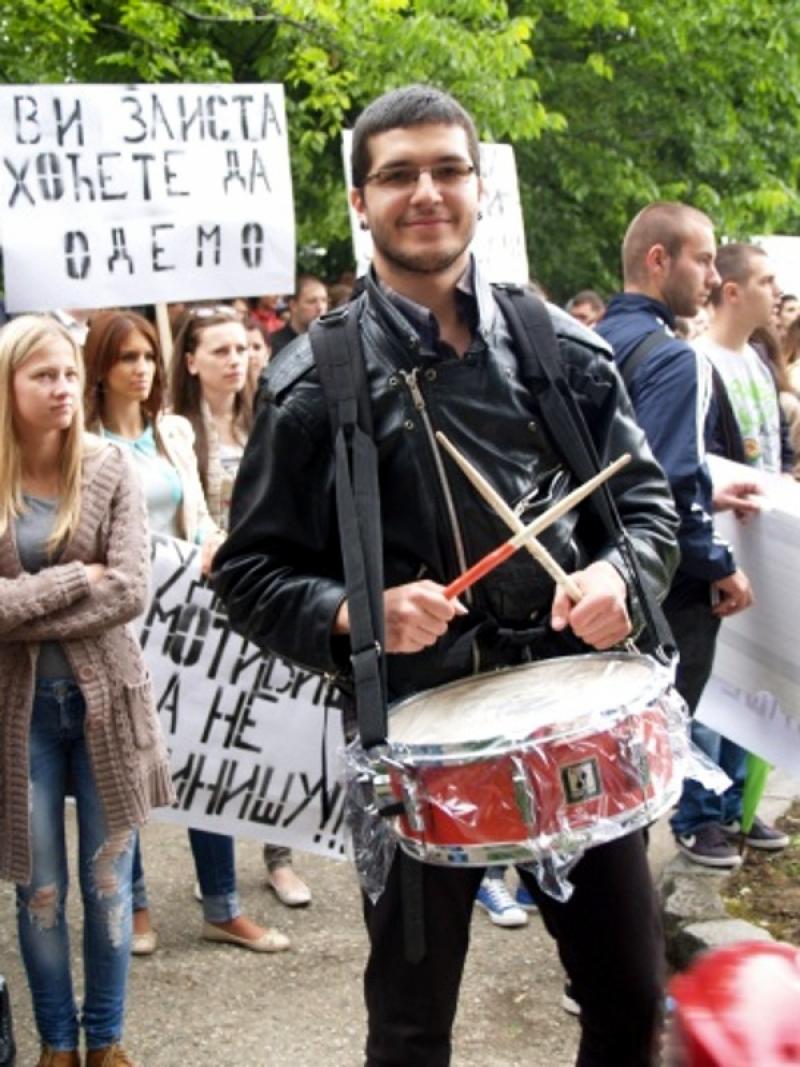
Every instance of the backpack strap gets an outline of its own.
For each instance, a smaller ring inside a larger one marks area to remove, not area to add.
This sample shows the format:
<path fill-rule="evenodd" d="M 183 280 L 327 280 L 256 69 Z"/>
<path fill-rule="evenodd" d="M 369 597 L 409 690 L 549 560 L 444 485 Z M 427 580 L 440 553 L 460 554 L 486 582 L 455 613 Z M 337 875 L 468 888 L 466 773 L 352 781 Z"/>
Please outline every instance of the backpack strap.
<path fill-rule="evenodd" d="M 583 483 L 601 470 L 594 442 L 582 412 L 562 370 L 558 340 L 549 314 L 543 302 L 528 291 L 516 286 L 493 286 L 494 295 L 506 319 L 517 347 L 522 377 L 529 380 L 544 379 L 548 387 L 538 394 L 542 415 L 573 473 Z M 628 533 L 623 524 L 608 484 L 604 483 L 590 498 L 610 537 L 627 563 L 644 619 L 655 644 L 654 654 L 667 663 L 675 652 L 674 639 L 660 605 L 644 581 L 640 565 Z"/>
<path fill-rule="evenodd" d="M 365 751 L 387 741 L 387 696 L 384 637 L 382 537 L 377 451 L 373 438 L 372 413 L 359 334 L 357 305 L 348 305 L 316 320 L 309 328 L 309 339 L 329 410 L 334 447 L 336 505 L 349 611 L 351 651 L 359 735 Z"/>
<path fill-rule="evenodd" d="M 639 341 L 625 361 L 623 365 L 619 368 L 621 376 L 626 387 L 629 391 L 634 376 L 637 370 L 651 352 L 670 337 L 664 328 L 660 327 L 649 333 Z"/>

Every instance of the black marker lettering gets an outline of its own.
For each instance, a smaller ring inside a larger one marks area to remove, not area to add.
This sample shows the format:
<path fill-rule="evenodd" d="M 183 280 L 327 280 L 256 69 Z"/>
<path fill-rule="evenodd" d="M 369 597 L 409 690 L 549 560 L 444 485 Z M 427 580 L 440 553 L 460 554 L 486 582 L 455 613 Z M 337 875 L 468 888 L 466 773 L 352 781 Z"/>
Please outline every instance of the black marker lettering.
<path fill-rule="evenodd" d="M 158 242 L 158 237 L 159 231 L 174 230 L 174 224 L 168 223 L 153 224 L 151 228 L 152 244 L 152 262 L 153 270 L 157 272 L 168 271 L 176 269 L 174 264 L 169 264 L 162 261 L 161 256 L 166 252 L 166 248 Z M 209 624 L 206 623 L 206 630 Z"/>
<path fill-rule="evenodd" d="M 113 274 L 115 270 L 115 263 L 121 262 L 127 265 L 129 274 L 134 274 L 134 263 L 127 249 L 125 230 L 121 227 L 113 227 L 111 231 L 112 245 L 112 253 L 107 262 L 109 273 Z"/>
<path fill-rule="evenodd" d="M 64 241 L 65 259 L 66 268 L 68 277 L 78 280 L 84 279 L 89 275 L 90 265 L 89 243 L 86 234 L 81 231 L 68 231 L 65 235 Z"/>
<path fill-rule="evenodd" d="M 15 165 L 9 158 L 4 158 L 4 164 L 13 177 L 15 184 L 10 196 L 8 204 L 9 208 L 14 206 L 16 200 L 19 194 L 23 194 L 27 197 L 31 204 L 35 204 L 35 200 L 25 184 L 24 181 L 30 163 L 27 159 L 18 170 Z"/>
<path fill-rule="evenodd" d="M 63 147 L 71 126 L 75 123 L 75 139 L 78 147 L 84 147 L 84 135 L 80 100 L 75 100 L 72 104 L 73 111 L 70 115 L 65 116 L 62 107 L 62 101 L 58 98 L 54 98 L 54 109 L 56 125 L 56 136 L 59 147 Z"/>
<path fill-rule="evenodd" d="M 250 268 L 257 268 L 261 266 L 264 247 L 264 230 L 260 223 L 248 223 L 242 229 L 242 257 L 246 266 Z"/>
<path fill-rule="evenodd" d="M 38 144 L 41 139 L 41 133 L 38 121 L 38 110 L 36 100 L 32 95 L 14 96 L 15 139 L 18 144 Z M 30 136 L 26 138 L 23 129 L 23 124 L 28 124 L 32 127 Z"/>

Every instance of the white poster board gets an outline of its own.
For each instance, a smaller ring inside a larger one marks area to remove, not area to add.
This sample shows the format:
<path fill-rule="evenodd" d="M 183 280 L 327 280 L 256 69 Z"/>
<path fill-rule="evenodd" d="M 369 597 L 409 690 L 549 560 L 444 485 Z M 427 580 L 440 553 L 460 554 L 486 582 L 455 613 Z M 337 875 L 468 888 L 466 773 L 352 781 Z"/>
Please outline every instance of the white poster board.
<path fill-rule="evenodd" d="M 765 250 L 775 270 L 778 284 L 782 291 L 800 297 L 800 237 L 796 236 L 774 235 L 754 238 L 754 242 Z"/>
<path fill-rule="evenodd" d="M 478 223 L 472 249 L 484 275 L 490 282 L 508 282 L 523 285 L 529 281 L 529 269 L 525 240 L 523 219 L 513 147 L 507 144 L 480 144 L 481 172 L 485 191 L 481 203 L 482 218 Z M 357 214 L 348 200 L 352 185 L 350 162 L 352 131 L 344 130 L 342 137 L 342 148 L 354 253 L 359 277 L 366 272 L 372 260 L 372 239 L 370 233 L 360 228 Z"/>
<path fill-rule="evenodd" d="M 338 859 L 344 858 L 343 788 L 339 778 L 339 755 L 343 744 L 340 710 L 326 680 L 320 675 L 259 650 L 231 630 L 222 605 L 199 573 L 199 547 L 160 535 L 151 536 L 152 575 L 150 604 L 136 626 L 151 675 L 178 800 L 174 808 L 154 811 L 154 819 L 296 848 Z M 322 743 L 325 747 L 329 810 L 323 811 Z"/>
<path fill-rule="evenodd" d="M 2 225 L 7 307 L 12 311 L 127 306 L 171 300 L 221 298 L 290 291 L 294 288 L 294 218 L 283 86 L 279 85 L 75 85 L 0 86 L 0 219 Z"/>
<path fill-rule="evenodd" d="M 763 512 L 745 526 L 728 513 L 715 515 L 715 528 L 732 546 L 737 564 L 749 577 L 755 594 L 755 605 L 723 622 L 717 643 L 714 671 L 697 711 L 697 718 L 752 752 L 797 776 L 800 772 L 800 637 L 798 633 L 798 606 L 800 602 L 800 485 L 789 479 L 767 474 L 709 455 L 709 465 L 716 485 L 739 481 L 758 481 L 763 489 Z"/>

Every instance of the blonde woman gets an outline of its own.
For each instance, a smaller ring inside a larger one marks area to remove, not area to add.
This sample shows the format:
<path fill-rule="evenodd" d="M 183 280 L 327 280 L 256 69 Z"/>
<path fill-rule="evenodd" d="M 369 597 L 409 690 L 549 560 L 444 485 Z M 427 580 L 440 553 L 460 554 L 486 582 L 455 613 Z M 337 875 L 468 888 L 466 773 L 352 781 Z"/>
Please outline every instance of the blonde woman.
<path fill-rule="evenodd" d="M 206 571 L 224 534 L 208 510 L 195 459 L 193 429 L 184 417 L 162 412 L 165 378 L 157 335 L 149 321 L 130 311 L 107 311 L 93 317 L 85 348 L 86 370 L 86 408 L 88 424 L 130 452 L 144 487 L 151 530 L 202 544 L 202 569 Z M 201 935 L 207 940 L 230 943 L 257 952 L 278 952 L 289 947 L 289 938 L 274 929 L 261 927 L 242 913 L 236 882 L 233 840 L 227 836 L 191 828 L 189 836 L 202 898 L 204 921 Z M 157 949 L 158 937 L 151 920 L 140 850 L 137 846 L 134 858 L 133 879 L 134 936 L 132 950 L 137 955 L 149 955 Z"/>
<path fill-rule="evenodd" d="M 84 433 L 81 409 L 82 369 L 78 350 L 70 334 L 53 319 L 23 315 L 0 330 L 0 670 L 4 692 L 0 714 L 0 874 L 16 883 L 19 940 L 42 1046 L 38 1067 L 79 1067 L 79 1029 L 85 1030 L 88 1067 L 132 1067 L 121 1043 L 131 936 L 131 869 L 135 831 L 153 807 L 171 803 L 174 797 L 148 676 L 135 635 L 126 624 L 142 612 L 147 598 L 149 550 L 143 496 L 123 449 Z M 79 835 L 79 877 L 83 906 L 84 1002 L 80 1016 L 74 998 L 65 907 L 68 881 L 64 829 L 64 802 L 68 784 L 75 797 Z"/>

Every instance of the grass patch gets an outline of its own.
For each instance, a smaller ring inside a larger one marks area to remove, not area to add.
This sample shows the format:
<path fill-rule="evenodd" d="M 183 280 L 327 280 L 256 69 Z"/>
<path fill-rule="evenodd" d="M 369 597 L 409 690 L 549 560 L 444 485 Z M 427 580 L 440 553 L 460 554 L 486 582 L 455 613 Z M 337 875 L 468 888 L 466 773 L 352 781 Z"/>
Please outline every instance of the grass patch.
<path fill-rule="evenodd" d="M 777 823 L 791 838 L 789 846 L 780 852 L 772 853 L 750 849 L 745 850 L 743 865 L 731 877 L 727 883 L 724 897 L 726 909 L 730 915 L 764 927 L 777 939 L 800 947 L 800 803 L 796 802 Z"/>

